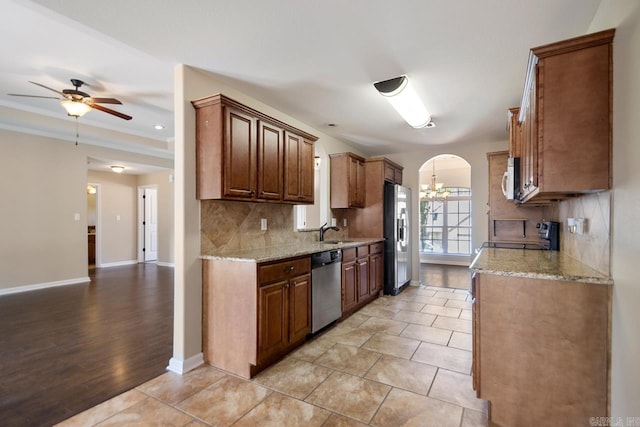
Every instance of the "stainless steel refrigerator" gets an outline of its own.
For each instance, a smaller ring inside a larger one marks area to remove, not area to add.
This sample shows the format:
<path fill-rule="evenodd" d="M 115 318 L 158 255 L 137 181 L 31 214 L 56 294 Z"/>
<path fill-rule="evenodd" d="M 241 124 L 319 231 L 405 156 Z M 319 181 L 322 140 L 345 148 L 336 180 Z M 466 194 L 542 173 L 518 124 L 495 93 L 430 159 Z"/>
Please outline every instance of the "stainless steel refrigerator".
<path fill-rule="evenodd" d="M 412 269 L 410 237 L 411 205 L 411 189 L 399 185 L 385 182 L 384 193 L 384 215 L 383 222 L 384 226 L 385 250 L 384 267 L 385 273 L 384 294 L 397 295 L 411 280 Z"/>

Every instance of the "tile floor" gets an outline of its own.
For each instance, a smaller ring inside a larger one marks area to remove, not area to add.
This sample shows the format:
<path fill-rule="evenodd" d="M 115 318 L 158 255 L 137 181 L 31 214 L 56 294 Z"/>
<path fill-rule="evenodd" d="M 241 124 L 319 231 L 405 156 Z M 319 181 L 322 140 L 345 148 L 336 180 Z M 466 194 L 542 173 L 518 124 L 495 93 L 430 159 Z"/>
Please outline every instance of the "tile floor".
<path fill-rule="evenodd" d="M 472 364 L 470 305 L 467 290 L 439 287 L 422 286 L 408 288 L 396 297 L 383 296 L 307 343 L 250 381 L 208 366 L 201 367 L 183 376 L 168 372 L 136 388 L 62 422 L 60 426 L 114 425 L 237 426 L 419 426 L 458 427 L 487 426 L 487 403 L 476 398 L 470 374 Z"/>

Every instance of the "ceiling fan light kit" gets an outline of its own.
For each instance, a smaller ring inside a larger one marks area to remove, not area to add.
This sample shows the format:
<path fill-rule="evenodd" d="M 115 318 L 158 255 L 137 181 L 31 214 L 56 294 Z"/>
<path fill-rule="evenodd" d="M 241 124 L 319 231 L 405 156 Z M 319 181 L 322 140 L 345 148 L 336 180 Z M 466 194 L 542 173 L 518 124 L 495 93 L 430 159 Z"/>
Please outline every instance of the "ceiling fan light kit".
<path fill-rule="evenodd" d="M 92 109 L 90 106 L 80 101 L 77 101 L 66 99 L 60 102 L 63 107 L 66 111 L 69 116 L 76 117 L 81 117 Z"/>
<path fill-rule="evenodd" d="M 78 79 L 70 79 L 75 89 L 65 89 L 60 91 L 36 82 L 28 81 L 31 83 L 58 94 L 61 98 L 38 96 L 32 95 L 8 94 L 13 96 L 60 99 L 60 102 L 69 116 L 77 118 L 82 116 L 92 109 L 98 110 L 126 120 L 131 120 L 132 117 L 101 105 L 99 104 L 122 104 L 122 102 L 114 98 L 96 98 L 92 97 L 87 93 L 79 90 L 85 83 Z"/>
<path fill-rule="evenodd" d="M 410 83 L 407 75 L 402 75 L 394 78 L 374 83 L 374 86 L 379 93 L 384 96 L 393 107 L 409 125 L 415 128 L 434 127 L 431 117 L 427 110 Z"/>

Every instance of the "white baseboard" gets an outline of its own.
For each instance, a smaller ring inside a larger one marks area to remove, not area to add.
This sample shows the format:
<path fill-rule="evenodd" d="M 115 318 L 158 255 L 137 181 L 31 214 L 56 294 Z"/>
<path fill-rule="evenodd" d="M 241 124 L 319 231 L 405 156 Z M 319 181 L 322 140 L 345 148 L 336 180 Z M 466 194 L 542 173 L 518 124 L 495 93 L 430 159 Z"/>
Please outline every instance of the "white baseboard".
<path fill-rule="evenodd" d="M 411 280 L 411 283 L 410 281 L 409 286 L 421 286 L 422 282 L 418 280 Z"/>
<path fill-rule="evenodd" d="M 162 262 L 158 261 L 156 264 L 159 266 L 168 267 L 175 267 L 175 264 L 173 263 Z"/>
<path fill-rule="evenodd" d="M 77 278 L 58 281 L 48 282 L 36 284 L 19 286 L 8 288 L 0 289 L 0 295 L 5 295 L 36 290 L 54 287 L 70 285 L 90 282 L 90 277 L 80 277 L 82 278 Z"/>
<path fill-rule="evenodd" d="M 204 364 L 203 353 L 201 352 L 183 361 L 179 360 L 174 357 L 171 358 L 168 365 L 167 370 L 177 373 L 181 375 L 190 371 Z"/>
<path fill-rule="evenodd" d="M 100 268 L 104 268 L 120 266 L 124 266 L 129 265 L 138 264 L 138 260 L 127 260 L 129 261 L 124 261 L 108 263 L 103 263 L 98 266 Z"/>

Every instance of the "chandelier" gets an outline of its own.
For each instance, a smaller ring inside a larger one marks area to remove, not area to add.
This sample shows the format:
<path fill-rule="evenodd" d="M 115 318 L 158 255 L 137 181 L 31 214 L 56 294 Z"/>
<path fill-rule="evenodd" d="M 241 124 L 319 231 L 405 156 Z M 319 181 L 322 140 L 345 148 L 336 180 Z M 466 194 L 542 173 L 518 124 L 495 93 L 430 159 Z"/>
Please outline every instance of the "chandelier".
<path fill-rule="evenodd" d="M 437 198 L 446 199 L 451 193 L 448 189 L 444 188 L 444 184 L 440 182 L 437 182 L 437 177 L 435 171 L 435 158 L 432 163 L 433 169 L 430 185 L 425 184 L 421 185 L 420 198 L 436 199 Z"/>

